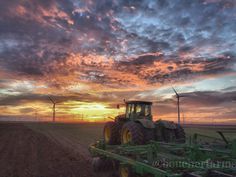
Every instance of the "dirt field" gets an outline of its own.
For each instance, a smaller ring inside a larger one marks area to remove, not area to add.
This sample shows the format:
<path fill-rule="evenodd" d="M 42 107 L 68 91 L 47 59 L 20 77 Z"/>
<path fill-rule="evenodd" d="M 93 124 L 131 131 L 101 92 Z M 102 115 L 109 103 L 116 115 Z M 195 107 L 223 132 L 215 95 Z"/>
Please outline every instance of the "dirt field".
<path fill-rule="evenodd" d="M 102 138 L 102 136 L 103 124 L 90 123 L 86 124 L 72 124 L 66 123 L 68 124 L 60 123 L 27 123 L 26 126 L 35 131 L 45 135 L 46 136 L 51 140 L 53 141 L 64 148 L 69 149 L 75 153 L 79 153 L 82 157 L 88 161 L 92 161 L 88 150 L 89 145 Z"/>
<path fill-rule="evenodd" d="M 0 122 L 0 177 L 93 177 L 98 175 L 93 174 L 91 166 L 91 157 L 88 151 L 88 147 L 89 145 L 102 137 L 103 124 L 74 124 L 52 123 L 8 123 Z M 189 126 L 185 127 L 187 137 L 195 133 L 199 133 L 212 136 L 218 136 L 215 132 L 218 130 L 226 131 L 234 129 L 235 131 L 235 127 L 202 127 Z M 236 138 L 236 133 L 227 135 L 227 138 Z M 99 174 L 99 177 L 110 177 L 110 174 Z"/>
<path fill-rule="evenodd" d="M 92 172 L 90 164 L 81 154 L 73 152 L 70 149 L 60 145 L 53 140 L 46 136 L 33 130 L 22 124 L 18 123 L 0 123 L 0 176 L 3 177 L 91 177 L 95 176 Z"/>

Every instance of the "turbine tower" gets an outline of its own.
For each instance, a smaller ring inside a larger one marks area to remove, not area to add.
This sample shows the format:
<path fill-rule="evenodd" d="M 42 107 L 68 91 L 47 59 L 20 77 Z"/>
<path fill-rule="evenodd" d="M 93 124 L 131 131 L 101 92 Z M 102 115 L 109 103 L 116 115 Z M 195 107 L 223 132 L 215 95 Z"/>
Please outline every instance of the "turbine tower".
<path fill-rule="evenodd" d="M 35 120 L 38 121 L 39 121 L 38 118 L 38 112 L 36 108 L 35 109 Z"/>
<path fill-rule="evenodd" d="M 38 111 L 36 107 L 31 107 L 34 109 L 35 121 L 39 121 L 38 118 Z"/>
<path fill-rule="evenodd" d="M 182 118 L 184 119 L 182 121 L 183 121 L 183 125 L 185 125 L 185 115 L 184 112 L 182 113 Z M 183 111 L 183 110 L 182 110 Z"/>
<path fill-rule="evenodd" d="M 177 100 L 177 104 L 178 118 L 178 125 L 180 125 L 180 98 L 185 96 L 181 95 L 179 95 L 176 90 L 172 87 L 172 88 L 176 95 Z"/>
<path fill-rule="evenodd" d="M 53 105 L 53 109 L 52 107 L 53 111 L 53 122 L 55 122 L 56 108 L 56 104 L 59 102 L 54 101 L 49 95 L 49 98 Z"/>

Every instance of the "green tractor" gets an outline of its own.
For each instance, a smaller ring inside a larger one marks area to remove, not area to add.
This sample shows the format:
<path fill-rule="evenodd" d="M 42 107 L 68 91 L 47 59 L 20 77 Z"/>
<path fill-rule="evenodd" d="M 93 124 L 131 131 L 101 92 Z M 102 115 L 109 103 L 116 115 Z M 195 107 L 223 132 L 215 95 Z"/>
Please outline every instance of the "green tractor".
<path fill-rule="evenodd" d="M 142 101 L 125 101 L 126 106 L 126 110 L 125 114 L 119 115 L 115 118 L 115 120 L 111 122 L 107 122 L 104 127 L 103 135 L 106 144 L 113 145 L 125 144 L 138 145 L 146 144 L 152 140 L 166 142 L 174 142 L 185 143 L 185 133 L 182 127 L 170 121 L 159 120 L 154 123 L 151 110 L 152 106 L 152 102 Z"/>

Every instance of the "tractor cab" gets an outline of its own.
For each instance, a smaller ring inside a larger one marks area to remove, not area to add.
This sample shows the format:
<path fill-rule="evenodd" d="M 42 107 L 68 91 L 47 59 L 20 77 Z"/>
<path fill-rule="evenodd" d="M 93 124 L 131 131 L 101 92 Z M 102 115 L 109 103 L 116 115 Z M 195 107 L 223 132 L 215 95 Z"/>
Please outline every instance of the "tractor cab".
<path fill-rule="evenodd" d="M 152 115 L 151 110 L 152 102 L 140 101 L 127 101 L 126 104 L 126 111 L 125 118 L 132 120 L 143 119 L 153 120 L 152 119 Z"/>
<path fill-rule="evenodd" d="M 152 102 L 142 101 L 126 101 L 126 110 L 125 114 L 123 114 L 116 116 L 115 120 L 107 122 L 104 127 L 103 134 L 104 139 L 105 143 L 110 145 L 125 144 L 130 144 L 139 145 L 144 144 L 152 140 L 162 141 L 167 142 L 172 142 L 176 141 L 185 143 L 185 135 L 184 130 L 181 126 L 177 125 L 173 122 L 160 120 L 154 122 L 152 116 L 151 108 L 152 106 Z"/>

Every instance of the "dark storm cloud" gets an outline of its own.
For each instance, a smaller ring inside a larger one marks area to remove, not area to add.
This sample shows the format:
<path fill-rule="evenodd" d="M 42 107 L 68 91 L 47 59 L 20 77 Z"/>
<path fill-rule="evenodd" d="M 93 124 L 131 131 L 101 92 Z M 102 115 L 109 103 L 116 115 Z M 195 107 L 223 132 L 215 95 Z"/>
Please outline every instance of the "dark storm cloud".
<path fill-rule="evenodd" d="M 71 1 L 62 1 L 58 2 L 51 0 L 49 1 L 44 1 L 30 2 L 18 1 L 4 2 L 1 7 L 5 9 L 1 11 L 0 26 L 0 38 L 1 42 L 0 49 L 0 62 L 3 67 L 9 71 L 23 73 L 33 75 L 49 74 L 47 66 L 55 61 L 62 60 L 66 61 L 66 57 L 73 52 L 88 53 L 95 52 L 102 53 L 107 52 L 108 48 L 110 51 L 114 50 L 103 41 L 112 41 L 114 37 L 109 31 L 111 31 L 110 22 L 110 18 L 102 16 L 99 22 L 95 12 L 90 11 L 86 11 L 82 14 L 76 12 L 76 8 Z"/>
<path fill-rule="evenodd" d="M 235 24 L 231 21 L 235 21 L 235 17 L 231 16 L 234 12 L 234 6 L 230 6 L 226 9 L 224 9 L 227 2 L 222 1 L 217 3 L 205 4 L 204 1 L 172 1 L 168 3 L 164 8 L 158 4 L 158 1 L 143 1 L 141 8 L 137 7 L 136 11 L 132 13 L 121 14 L 120 20 L 126 30 L 133 33 L 137 34 L 139 36 L 144 36 L 155 41 L 160 41 L 162 40 L 171 44 L 170 47 L 171 50 L 178 50 L 178 47 L 184 47 L 186 42 L 192 46 L 190 47 L 196 47 L 196 45 L 201 44 L 207 47 L 210 44 L 215 45 L 218 43 L 226 41 L 223 39 L 231 40 L 226 42 L 228 44 L 234 42 L 231 38 L 232 33 L 226 33 L 231 31 L 235 33 Z M 180 43 L 178 39 L 185 42 Z M 225 13 L 218 13 L 223 11 Z M 214 41 L 218 42 L 215 44 Z"/>
<path fill-rule="evenodd" d="M 61 103 L 69 101 L 88 102 L 111 102 L 119 100 L 117 96 L 117 95 L 110 93 L 101 93 L 101 94 L 97 96 L 83 93 L 84 94 L 75 93 L 72 95 L 65 95 L 67 96 L 59 95 L 47 95 L 43 94 L 26 93 L 19 95 L 6 95 L 2 97 L 0 97 L 0 106 L 18 106 L 23 104 L 26 103 L 40 102 L 52 104 L 49 98 L 49 96 L 54 100 L 57 102 Z M 123 92 L 122 95 L 124 94 Z"/>
<path fill-rule="evenodd" d="M 12 95 L 6 96 L 0 99 L 0 104 L 1 106 L 5 106 L 9 105 L 14 106 L 19 105 L 25 102 L 32 101 L 30 102 L 35 101 L 40 101 L 38 100 L 45 102 L 47 98 L 48 97 L 41 95 L 29 94 L 25 94 L 23 95 L 19 95 L 15 96 L 14 94 L 14 96 Z"/>
<path fill-rule="evenodd" d="M 228 54 L 222 56 L 218 58 L 210 58 L 206 60 L 205 58 L 189 59 L 184 59 L 178 58 L 174 56 L 165 56 L 161 54 L 157 55 L 153 54 L 148 54 L 146 55 L 142 55 L 135 58 L 131 61 L 127 61 L 121 62 L 118 65 L 119 70 L 129 71 L 139 76 L 139 77 L 149 81 L 149 82 L 160 83 L 171 80 L 186 79 L 186 76 L 190 78 L 194 76 L 213 74 L 228 72 L 233 72 L 232 65 L 236 62 L 236 57 Z M 152 72 L 143 72 L 146 70 L 150 70 Z"/>
<path fill-rule="evenodd" d="M 223 91 L 231 91 L 236 90 L 236 86 L 230 86 L 232 87 L 228 87 L 224 89 L 221 90 Z"/>
<path fill-rule="evenodd" d="M 62 50 L 64 46 L 68 45 L 68 41 L 66 33 L 65 34 L 66 30 L 57 28 L 53 25 L 60 24 L 67 26 L 60 21 L 60 14 L 51 17 L 50 11 L 54 8 L 55 2 L 51 0 L 49 1 L 39 1 L 35 2 L 27 1 L 11 1 L 9 2 L 5 1 L 0 7 L 5 9 L 1 10 L 0 27 L 0 40 L 6 42 L 0 49 L 0 63 L 4 68 L 13 72 L 34 75 L 42 75 L 44 69 L 45 63 L 49 64 L 52 60 L 60 58 L 57 55 L 63 55 L 66 50 Z M 57 23 L 50 22 L 53 18 Z"/>
<path fill-rule="evenodd" d="M 185 93 L 183 94 L 187 97 L 182 99 L 184 100 L 184 102 L 189 105 L 195 105 L 205 107 L 210 106 L 225 105 L 223 104 L 233 103 L 236 99 L 236 91 L 225 92 L 209 91 L 200 91 L 198 92 L 189 93 Z"/>

